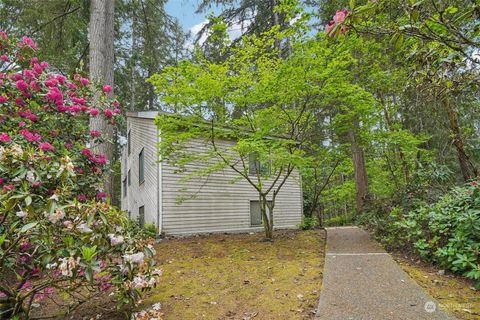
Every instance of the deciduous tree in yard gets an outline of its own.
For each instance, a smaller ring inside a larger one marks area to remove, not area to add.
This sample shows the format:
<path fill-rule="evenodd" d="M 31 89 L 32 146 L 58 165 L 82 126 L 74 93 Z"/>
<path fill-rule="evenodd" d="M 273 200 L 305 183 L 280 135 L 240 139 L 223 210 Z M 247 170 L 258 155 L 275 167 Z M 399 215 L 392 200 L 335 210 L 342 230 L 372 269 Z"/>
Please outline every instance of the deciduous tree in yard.
<path fill-rule="evenodd" d="M 311 164 L 312 160 L 308 153 L 312 128 L 315 122 L 315 113 L 322 112 L 323 101 L 326 96 L 347 85 L 349 80 L 338 75 L 347 73 L 352 60 L 347 51 L 338 54 L 329 49 L 326 39 L 313 40 L 303 37 L 301 32 L 296 33 L 297 24 L 284 33 L 274 29 L 259 36 L 244 37 L 240 43 L 232 49 L 232 53 L 224 62 L 212 63 L 199 55 L 196 62 L 183 61 L 176 68 L 165 68 L 162 74 L 152 77 L 150 81 L 155 85 L 164 103 L 175 115 L 162 115 L 156 120 L 161 133 L 160 152 L 163 159 L 186 169 L 188 179 L 209 174 L 224 169 L 233 170 L 239 178 L 247 181 L 258 193 L 266 239 L 273 238 L 275 200 L 287 179 L 295 179 L 297 170 Z M 287 34 L 292 40 L 292 55 L 285 59 L 280 58 L 275 43 L 283 40 Z M 205 152 L 194 154 L 184 152 L 183 147 L 192 139 L 200 139 L 207 147 Z M 208 170 L 199 171 L 185 165 L 201 161 L 209 164 Z M 355 86 L 344 93 L 349 94 L 361 89 Z M 224 140 L 236 141 L 231 145 L 225 145 Z"/>

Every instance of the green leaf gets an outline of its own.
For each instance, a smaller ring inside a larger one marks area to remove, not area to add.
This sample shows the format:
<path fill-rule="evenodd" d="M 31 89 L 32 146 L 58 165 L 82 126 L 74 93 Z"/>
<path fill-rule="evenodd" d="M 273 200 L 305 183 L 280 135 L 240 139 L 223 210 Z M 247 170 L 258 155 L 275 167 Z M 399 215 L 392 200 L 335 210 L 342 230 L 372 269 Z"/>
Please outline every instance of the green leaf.
<path fill-rule="evenodd" d="M 87 281 L 91 282 L 92 280 L 93 282 L 93 271 L 91 267 L 87 267 L 85 271 L 85 274 Z"/>
<path fill-rule="evenodd" d="M 29 223 L 25 225 L 21 228 L 20 232 L 23 233 L 31 229 L 37 225 L 39 223 L 37 222 L 33 222 Z"/>
<path fill-rule="evenodd" d="M 394 48 L 397 50 L 401 48 L 404 42 L 404 36 L 403 34 L 399 34 L 399 35 L 396 40 L 395 43 Z"/>
<path fill-rule="evenodd" d="M 6 235 L 8 234 L 4 233 L 1 237 L 0 235 L 0 246 L 3 244 L 6 238 Z"/>
<path fill-rule="evenodd" d="M 458 10 L 458 8 L 451 6 L 449 6 L 449 7 L 445 9 L 445 13 L 449 14 L 453 14 L 457 12 Z"/>
<path fill-rule="evenodd" d="M 83 246 L 82 247 L 82 255 L 84 259 L 88 262 L 90 262 L 96 254 L 96 251 L 97 247 L 95 245 L 91 247 Z"/>
<path fill-rule="evenodd" d="M 354 10 L 355 8 L 356 1 L 354 0 L 350 0 L 349 2 L 349 6 L 350 10 Z"/>
<path fill-rule="evenodd" d="M 32 199 L 31 196 L 27 196 L 24 200 L 27 207 L 28 206 L 32 203 Z"/>

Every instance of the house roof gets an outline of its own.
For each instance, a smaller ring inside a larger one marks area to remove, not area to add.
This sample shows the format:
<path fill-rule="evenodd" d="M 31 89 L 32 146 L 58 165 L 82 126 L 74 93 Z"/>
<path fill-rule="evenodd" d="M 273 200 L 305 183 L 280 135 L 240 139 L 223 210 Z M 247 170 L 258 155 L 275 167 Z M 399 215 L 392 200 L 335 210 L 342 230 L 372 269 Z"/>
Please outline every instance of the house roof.
<path fill-rule="evenodd" d="M 155 118 L 159 113 L 163 113 L 160 111 L 150 110 L 152 111 L 127 111 L 126 114 L 127 117 L 132 117 L 150 119 L 155 119 Z"/>

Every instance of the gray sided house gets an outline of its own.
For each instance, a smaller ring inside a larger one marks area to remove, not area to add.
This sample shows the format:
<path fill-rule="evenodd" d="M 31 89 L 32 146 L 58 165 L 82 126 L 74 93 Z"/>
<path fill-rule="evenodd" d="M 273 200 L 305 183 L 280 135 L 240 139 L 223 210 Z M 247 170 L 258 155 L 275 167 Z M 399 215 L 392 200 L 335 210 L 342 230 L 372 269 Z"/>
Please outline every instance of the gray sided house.
<path fill-rule="evenodd" d="M 138 219 L 141 224 L 148 223 L 156 225 L 159 234 L 174 235 L 219 232 L 246 232 L 263 230 L 258 202 L 258 193 L 245 179 L 238 179 L 238 175 L 231 168 L 211 174 L 207 177 L 199 177 L 185 182 L 180 180 L 188 173 L 178 173 L 178 168 L 159 161 L 157 146 L 160 138 L 158 129 L 153 122 L 158 113 L 154 110 L 146 112 L 127 112 L 127 144 L 122 151 L 121 167 L 122 173 L 122 195 L 121 206 L 123 210 L 127 211 L 132 219 Z M 274 223 L 276 228 L 295 228 L 302 220 L 302 196 L 301 183 L 298 174 L 294 174 L 286 182 L 277 197 L 274 213 Z M 191 141 L 188 145 L 193 153 L 206 148 L 202 141 Z M 236 143 L 225 139 L 222 143 L 229 144 Z M 203 166 L 200 162 L 194 166 Z"/>

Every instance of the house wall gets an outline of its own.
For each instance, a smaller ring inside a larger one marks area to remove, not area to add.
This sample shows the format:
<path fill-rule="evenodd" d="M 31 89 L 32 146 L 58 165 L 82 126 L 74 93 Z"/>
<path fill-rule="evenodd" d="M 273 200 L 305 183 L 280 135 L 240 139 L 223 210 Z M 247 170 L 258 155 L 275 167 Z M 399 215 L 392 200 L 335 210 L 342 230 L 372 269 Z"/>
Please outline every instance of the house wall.
<path fill-rule="evenodd" d="M 158 181 L 159 171 L 157 145 L 158 130 L 154 124 L 153 119 L 127 116 L 127 134 L 130 130 L 131 144 L 131 151 L 128 155 L 128 145 L 125 145 L 122 151 L 122 199 L 121 203 L 122 209 L 130 213 L 131 219 L 138 219 L 139 207 L 144 206 L 145 218 L 145 223 L 157 223 L 157 216 L 159 213 L 159 207 L 157 203 L 159 200 L 159 194 Z M 144 174 L 145 180 L 141 184 L 139 180 L 139 154 L 144 147 Z M 127 193 L 124 197 L 123 180 L 127 177 L 129 168 L 131 171 L 131 184 L 129 187 L 127 181 Z"/>
<path fill-rule="evenodd" d="M 244 179 L 238 179 L 239 175 L 231 169 L 227 169 L 211 174 L 207 177 L 199 177 L 184 182 L 179 180 L 196 168 L 205 166 L 201 164 L 189 165 L 185 173 L 174 173 L 179 168 L 173 167 L 167 163 L 162 163 L 162 232 L 169 234 L 187 234 L 207 232 L 248 231 L 263 230 L 263 227 L 252 227 L 250 221 L 250 200 L 258 200 L 258 192 Z M 283 186 L 277 197 L 274 212 L 274 226 L 280 228 L 295 227 L 301 222 L 302 214 L 302 196 L 299 175 L 294 173 Z M 206 148 L 203 142 L 198 140 L 189 142 L 189 151 L 194 152 L 203 152 Z M 229 141 L 224 141 L 218 144 L 227 147 L 235 142 Z M 183 200 L 179 205 L 179 199 Z"/>

